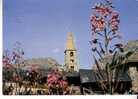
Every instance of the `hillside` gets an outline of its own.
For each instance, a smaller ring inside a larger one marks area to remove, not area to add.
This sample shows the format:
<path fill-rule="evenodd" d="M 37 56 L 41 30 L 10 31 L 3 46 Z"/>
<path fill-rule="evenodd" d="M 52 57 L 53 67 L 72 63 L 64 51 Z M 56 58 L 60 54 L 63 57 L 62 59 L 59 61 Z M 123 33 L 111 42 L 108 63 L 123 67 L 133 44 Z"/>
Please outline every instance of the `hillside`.
<path fill-rule="evenodd" d="M 25 60 L 26 67 L 25 65 L 24 69 L 27 69 L 32 67 L 30 66 L 36 67 L 42 69 L 46 69 L 60 66 L 60 64 L 54 59 L 50 57 L 46 57 L 48 58 L 34 58 Z"/>

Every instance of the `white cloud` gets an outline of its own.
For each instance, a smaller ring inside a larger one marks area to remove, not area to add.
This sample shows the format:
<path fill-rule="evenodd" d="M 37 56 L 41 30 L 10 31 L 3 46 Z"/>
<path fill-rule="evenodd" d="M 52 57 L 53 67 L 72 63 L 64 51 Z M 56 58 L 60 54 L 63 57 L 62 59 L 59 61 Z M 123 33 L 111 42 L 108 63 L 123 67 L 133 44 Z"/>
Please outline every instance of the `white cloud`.
<path fill-rule="evenodd" d="M 52 52 L 57 53 L 61 52 L 60 51 L 60 49 L 59 48 L 55 48 L 55 50 L 54 48 Z"/>

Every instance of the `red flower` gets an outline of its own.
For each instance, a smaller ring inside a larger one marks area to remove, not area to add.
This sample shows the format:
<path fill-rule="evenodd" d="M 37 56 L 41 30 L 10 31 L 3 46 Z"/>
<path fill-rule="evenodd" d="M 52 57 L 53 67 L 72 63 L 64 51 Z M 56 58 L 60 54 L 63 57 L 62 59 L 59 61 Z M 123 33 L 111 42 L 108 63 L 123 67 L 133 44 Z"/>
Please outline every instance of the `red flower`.
<path fill-rule="evenodd" d="M 96 15 L 95 15 L 91 17 L 91 23 L 92 29 L 94 32 L 99 31 L 103 31 L 103 30 L 105 26 L 105 22 L 103 17 L 96 17 Z"/>
<path fill-rule="evenodd" d="M 120 22 L 119 18 L 119 14 L 117 12 L 113 12 L 111 16 L 111 19 L 109 21 L 109 26 L 110 26 L 112 31 L 115 32 L 119 29 L 118 28 Z"/>
<path fill-rule="evenodd" d="M 98 4 L 100 5 L 96 5 L 94 9 L 95 9 L 95 11 L 105 17 L 112 13 L 112 12 L 111 8 L 106 6 L 102 4 Z"/>

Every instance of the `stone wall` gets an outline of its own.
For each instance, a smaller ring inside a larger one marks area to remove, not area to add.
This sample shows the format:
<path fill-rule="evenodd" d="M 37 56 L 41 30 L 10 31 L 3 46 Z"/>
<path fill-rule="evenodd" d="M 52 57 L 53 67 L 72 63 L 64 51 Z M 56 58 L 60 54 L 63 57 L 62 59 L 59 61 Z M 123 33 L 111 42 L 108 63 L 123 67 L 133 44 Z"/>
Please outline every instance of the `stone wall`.
<path fill-rule="evenodd" d="M 138 91 L 138 73 L 137 66 L 132 66 L 134 67 L 129 67 L 129 74 L 131 78 L 132 82 L 132 90 L 136 91 L 137 93 Z"/>

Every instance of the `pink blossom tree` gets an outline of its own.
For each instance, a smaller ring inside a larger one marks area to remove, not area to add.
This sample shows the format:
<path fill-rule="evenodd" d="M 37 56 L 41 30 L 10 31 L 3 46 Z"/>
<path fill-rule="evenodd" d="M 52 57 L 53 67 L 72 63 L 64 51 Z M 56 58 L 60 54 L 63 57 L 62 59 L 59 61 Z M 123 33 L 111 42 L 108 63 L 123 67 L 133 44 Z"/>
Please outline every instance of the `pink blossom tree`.
<path fill-rule="evenodd" d="M 67 81 L 64 79 L 63 80 L 63 76 L 60 72 L 59 74 L 59 71 L 55 70 L 53 71 L 51 71 L 47 76 L 47 82 L 50 92 L 50 94 L 65 94 L 66 90 L 66 89 L 68 85 Z M 54 89 L 56 92 L 57 93 L 54 93 Z"/>

